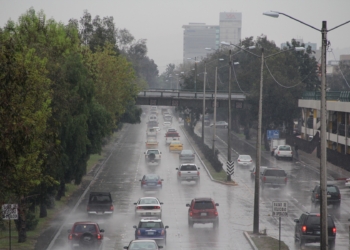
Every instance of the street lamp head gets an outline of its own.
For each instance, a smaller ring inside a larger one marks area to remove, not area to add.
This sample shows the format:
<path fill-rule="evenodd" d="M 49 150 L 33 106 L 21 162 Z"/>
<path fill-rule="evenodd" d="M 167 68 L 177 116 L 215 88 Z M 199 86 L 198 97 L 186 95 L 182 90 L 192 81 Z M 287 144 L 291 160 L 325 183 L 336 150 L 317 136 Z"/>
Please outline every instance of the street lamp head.
<path fill-rule="evenodd" d="M 239 62 L 233 62 L 234 65 L 239 65 Z"/>
<path fill-rule="evenodd" d="M 221 45 L 230 46 L 230 43 L 223 41 L 222 40 Z"/>
<path fill-rule="evenodd" d="M 279 13 L 274 11 L 269 11 L 267 12 L 263 12 L 263 15 L 269 16 L 274 18 L 278 18 L 279 17 Z"/>

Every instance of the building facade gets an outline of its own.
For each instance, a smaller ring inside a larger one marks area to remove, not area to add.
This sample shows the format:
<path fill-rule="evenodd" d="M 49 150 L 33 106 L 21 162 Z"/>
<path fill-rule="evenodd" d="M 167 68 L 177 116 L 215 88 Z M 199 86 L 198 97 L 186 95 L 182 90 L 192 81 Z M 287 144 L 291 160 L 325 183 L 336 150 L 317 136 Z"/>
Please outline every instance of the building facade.
<path fill-rule="evenodd" d="M 241 40 L 242 19 L 242 13 L 236 12 L 222 12 L 221 11 L 219 20 L 220 32 L 219 42 L 223 41 L 232 43 L 233 44 L 239 44 Z"/>
<path fill-rule="evenodd" d="M 187 25 L 183 25 L 182 28 L 184 29 L 183 38 L 183 59 L 185 63 L 188 58 L 200 60 L 206 56 L 210 51 L 205 49 L 208 48 L 214 50 L 218 49 L 219 41 L 219 36 L 220 30 L 218 25 L 207 25 L 204 23 L 190 23 Z"/>

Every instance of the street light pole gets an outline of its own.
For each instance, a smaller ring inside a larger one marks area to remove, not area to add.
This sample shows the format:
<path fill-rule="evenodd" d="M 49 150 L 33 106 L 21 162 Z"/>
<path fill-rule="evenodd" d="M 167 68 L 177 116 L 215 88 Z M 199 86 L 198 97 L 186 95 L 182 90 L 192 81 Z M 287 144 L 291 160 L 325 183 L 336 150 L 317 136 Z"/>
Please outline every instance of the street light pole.
<path fill-rule="evenodd" d="M 228 143 L 227 141 L 228 148 L 227 161 L 230 162 L 231 162 L 231 139 L 230 135 L 231 129 L 231 78 L 232 56 L 231 54 L 232 52 L 230 48 L 229 53 L 229 74 L 228 93 L 228 132 Z M 227 181 L 231 181 L 231 175 L 227 175 Z"/>
<path fill-rule="evenodd" d="M 206 62 L 205 65 L 204 79 L 203 84 L 203 99 L 202 116 L 202 141 L 204 144 L 204 131 L 205 123 L 204 125 L 205 109 L 205 102 L 206 86 L 206 78 L 207 74 L 206 69 Z"/>
<path fill-rule="evenodd" d="M 194 81 L 195 85 L 195 93 L 197 91 L 196 86 L 197 70 L 197 65 L 196 56 L 195 58 L 195 77 Z"/>
<path fill-rule="evenodd" d="M 254 203 L 254 210 L 253 229 L 253 233 L 258 235 L 259 231 L 259 207 L 260 187 L 259 180 L 260 176 L 261 154 L 261 137 L 262 115 L 262 109 L 263 87 L 263 76 L 264 54 L 264 50 L 262 47 L 261 52 L 261 69 L 260 88 L 259 101 L 258 122 L 258 133 L 256 145 L 256 157 L 255 178 L 255 182 Z"/>
<path fill-rule="evenodd" d="M 216 66 L 215 75 L 215 81 L 214 104 L 214 112 L 213 129 L 213 138 L 212 147 L 213 153 L 215 156 L 215 147 L 216 131 L 216 116 L 217 100 L 217 68 Z"/>

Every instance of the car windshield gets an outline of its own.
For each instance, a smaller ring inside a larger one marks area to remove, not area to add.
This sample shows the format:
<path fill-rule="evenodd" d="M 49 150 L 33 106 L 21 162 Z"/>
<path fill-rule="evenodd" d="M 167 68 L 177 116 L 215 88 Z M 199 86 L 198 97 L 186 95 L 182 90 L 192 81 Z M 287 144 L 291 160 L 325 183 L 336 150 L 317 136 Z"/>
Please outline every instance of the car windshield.
<path fill-rule="evenodd" d="M 241 155 L 240 154 L 239 159 L 244 160 L 251 160 L 251 157 L 248 155 Z"/>
<path fill-rule="evenodd" d="M 307 224 L 312 225 L 320 225 L 320 216 L 316 216 L 317 215 L 313 216 L 309 216 L 307 220 Z M 327 220 L 328 226 L 329 227 L 333 227 L 334 224 L 332 219 L 330 218 L 332 217 L 328 217 L 328 222 Z"/>
<path fill-rule="evenodd" d="M 194 165 L 182 165 L 180 170 L 183 171 L 197 171 L 197 167 Z"/>
<path fill-rule="evenodd" d="M 272 176 L 281 177 L 285 177 L 286 175 L 285 171 L 283 170 L 266 170 L 264 173 L 265 176 Z"/>
<path fill-rule="evenodd" d="M 279 150 L 282 151 L 291 151 L 291 147 L 289 146 L 279 146 Z"/>
<path fill-rule="evenodd" d="M 148 154 L 153 154 L 151 153 L 155 154 L 158 154 L 158 150 L 148 150 Z"/>
<path fill-rule="evenodd" d="M 196 201 L 194 205 L 194 209 L 214 209 L 214 205 L 213 205 L 212 201 L 208 200 L 209 201 Z"/>
<path fill-rule="evenodd" d="M 145 198 L 147 199 L 142 199 L 140 200 L 140 204 L 158 204 L 158 201 L 155 199 L 149 198 Z"/>
<path fill-rule="evenodd" d="M 161 228 L 163 227 L 161 222 L 140 222 L 139 227 L 140 228 Z"/>
<path fill-rule="evenodd" d="M 77 225 L 76 225 L 73 231 L 76 233 L 80 233 L 87 232 L 94 233 L 96 232 L 96 228 L 95 225 L 89 224 L 79 224 Z"/>
<path fill-rule="evenodd" d="M 110 203 L 111 201 L 110 197 L 107 195 L 94 195 L 90 197 L 90 201 L 94 203 Z"/>
<path fill-rule="evenodd" d="M 334 186 L 327 186 L 327 192 L 332 193 L 338 193 L 338 191 L 336 187 Z"/>
<path fill-rule="evenodd" d="M 150 250 L 156 250 L 158 249 L 155 243 L 153 242 L 132 242 L 128 248 L 128 250 L 141 250 L 145 249 Z"/>
<path fill-rule="evenodd" d="M 168 133 L 167 132 L 166 137 L 179 137 L 179 134 L 177 133 L 172 133 L 174 132 L 170 133 Z"/>
<path fill-rule="evenodd" d="M 144 179 L 147 180 L 157 180 L 160 178 L 156 175 L 146 175 Z"/>

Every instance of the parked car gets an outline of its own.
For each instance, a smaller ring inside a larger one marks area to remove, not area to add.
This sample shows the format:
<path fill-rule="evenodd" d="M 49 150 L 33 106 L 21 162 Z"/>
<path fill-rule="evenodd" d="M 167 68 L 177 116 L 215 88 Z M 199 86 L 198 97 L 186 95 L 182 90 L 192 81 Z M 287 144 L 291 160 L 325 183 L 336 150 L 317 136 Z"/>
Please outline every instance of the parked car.
<path fill-rule="evenodd" d="M 196 164 L 190 163 L 184 163 L 186 164 L 181 164 L 179 168 L 176 168 L 177 172 L 177 178 L 178 182 L 185 181 L 194 181 L 198 183 L 200 180 L 200 174 L 199 169 L 200 169 Z"/>
<path fill-rule="evenodd" d="M 68 230 L 68 245 L 69 245 L 71 249 L 90 249 L 97 250 L 102 249 L 103 240 L 103 236 L 104 230 L 100 228 L 98 224 L 94 222 L 90 222 L 89 221 L 85 222 L 75 222 L 73 225 L 71 230 Z"/>
<path fill-rule="evenodd" d="M 292 147 L 289 145 L 278 145 L 274 152 L 274 155 L 278 161 L 281 158 L 287 158 L 291 160 L 291 161 L 293 160 L 293 156 Z"/>
<path fill-rule="evenodd" d="M 133 250 L 141 250 L 145 249 L 150 250 L 158 250 L 163 248 L 163 246 L 158 246 L 156 242 L 153 240 L 131 240 L 128 246 L 124 246 L 124 249 Z"/>
<path fill-rule="evenodd" d="M 162 187 L 162 183 L 163 179 L 161 179 L 159 175 L 155 174 L 145 174 L 141 180 L 140 179 L 141 185 L 141 189 L 146 190 L 154 190 L 161 189 Z"/>
<path fill-rule="evenodd" d="M 333 205 L 333 207 L 338 208 L 340 207 L 341 201 L 341 196 L 339 188 L 336 185 L 332 184 L 327 184 L 327 205 Z M 321 190 L 320 185 L 316 185 L 314 189 L 312 190 L 311 199 L 311 200 L 315 207 L 320 205 L 321 195 Z"/>
<path fill-rule="evenodd" d="M 88 216 L 113 216 L 114 211 L 114 207 L 111 193 L 109 192 L 90 192 L 87 205 L 87 210 Z"/>
<path fill-rule="evenodd" d="M 167 231 L 166 229 L 170 227 L 168 226 L 164 226 L 164 225 L 161 219 L 149 218 L 145 218 L 141 219 L 138 225 L 139 226 L 133 226 L 134 229 L 135 227 L 135 239 L 150 239 L 158 241 L 162 241 L 166 246 Z"/>
<path fill-rule="evenodd" d="M 251 166 L 252 162 L 253 162 L 251 156 L 249 155 L 239 155 L 238 159 L 237 160 L 237 165 L 240 166 Z"/>
<path fill-rule="evenodd" d="M 183 145 L 181 141 L 171 141 L 169 147 L 169 152 L 181 152 L 183 149 Z"/>
<path fill-rule="evenodd" d="M 316 213 L 308 213 L 306 212 L 301 215 L 299 219 L 293 219 L 296 223 L 295 228 L 295 233 L 294 235 L 296 244 L 298 242 L 301 249 L 307 243 L 315 243 L 320 242 L 321 238 L 321 229 L 320 214 Z M 329 214 L 327 221 L 328 227 L 328 244 L 330 249 L 334 249 L 335 245 L 336 233 L 336 227 L 333 219 Z"/>
<path fill-rule="evenodd" d="M 265 187 L 265 186 L 276 187 L 286 187 L 288 178 L 286 173 L 285 170 L 277 168 L 267 168 L 263 170 L 263 171 L 260 175 L 260 184 L 262 189 L 266 188 Z"/>
<path fill-rule="evenodd" d="M 255 180 L 256 168 L 254 167 L 251 171 L 250 169 L 251 175 L 250 173 L 251 179 L 253 181 Z M 260 166 L 260 176 L 262 175 L 263 171 L 267 168 L 269 167 L 266 166 Z"/>
<path fill-rule="evenodd" d="M 195 160 L 195 153 L 191 150 L 182 150 L 179 155 L 179 161 L 182 162 L 194 162 Z"/>
<path fill-rule="evenodd" d="M 142 197 L 144 198 L 140 198 L 135 204 L 134 202 L 135 208 L 135 217 L 156 217 L 161 218 L 162 216 L 162 208 L 163 202 L 160 202 L 157 198 L 153 197 Z"/>
<path fill-rule="evenodd" d="M 204 224 L 207 223 L 212 223 L 214 228 L 217 228 L 219 224 L 219 217 L 217 209 L 218 203 L 215 203 L 213 199 L 209 198 L 193 198 L 190 204 L 186 204 L 187 207 L 189 207 L 188 212 L 188 224 L 191 228 L 196 223 Z"/>
<path fill-rule="evenodd" d="M 216 127 L 219 128 L 228 128 L 228 123 L 224 121 L 217 121 L 216 123 Z M 212 127 L 215 125 L 211 124 L 210 123 L 210 127 Z"/>

